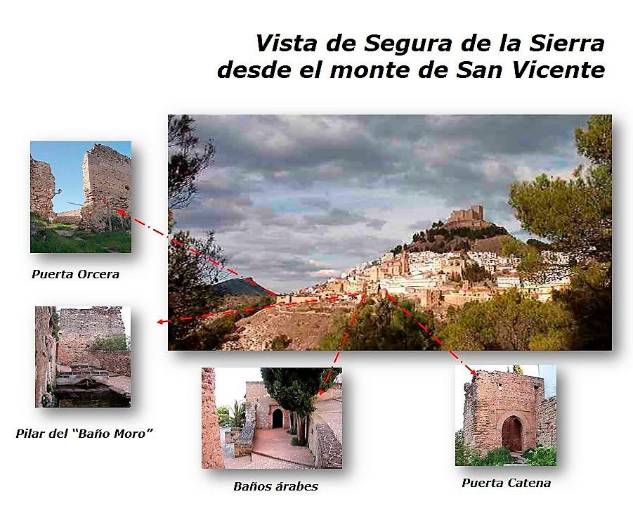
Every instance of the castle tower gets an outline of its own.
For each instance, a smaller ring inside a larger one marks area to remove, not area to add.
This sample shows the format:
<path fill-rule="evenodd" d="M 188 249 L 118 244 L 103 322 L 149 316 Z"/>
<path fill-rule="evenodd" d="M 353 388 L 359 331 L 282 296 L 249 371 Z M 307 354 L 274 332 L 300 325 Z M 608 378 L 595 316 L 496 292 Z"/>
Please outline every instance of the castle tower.
<path fill-rule="evenodd" d="M 470 207 L 473 211 L 475 220 L 484 220 L 484 213 L 483 206 L 481 205 L 475 205 Z"/>

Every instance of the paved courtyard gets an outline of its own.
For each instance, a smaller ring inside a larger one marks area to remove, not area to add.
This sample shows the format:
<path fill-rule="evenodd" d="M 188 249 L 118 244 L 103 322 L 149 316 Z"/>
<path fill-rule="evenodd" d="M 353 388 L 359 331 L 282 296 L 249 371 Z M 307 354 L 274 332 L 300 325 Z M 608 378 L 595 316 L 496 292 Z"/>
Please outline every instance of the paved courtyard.
<path fill-rule="evenodd" d="M 291 442 L 292 436 L 286 432 L 285 428 L 267 430 L 261 429 L 256 429 L 253 445 L 253 453 L 249 456 L 234 458 L 232 444 L 223 444 L 225 469 L 306 469 L 314 467 L 314 457 L 308 447 L 292 446 Z"/>

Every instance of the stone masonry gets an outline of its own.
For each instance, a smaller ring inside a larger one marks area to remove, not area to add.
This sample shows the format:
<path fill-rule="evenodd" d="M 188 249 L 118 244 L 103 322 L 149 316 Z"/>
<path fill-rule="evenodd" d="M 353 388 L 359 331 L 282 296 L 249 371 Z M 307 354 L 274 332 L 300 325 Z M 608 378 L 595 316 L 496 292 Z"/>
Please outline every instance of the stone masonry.
<path fill-rule="evenodd" d="M 81 210 L 82 226 L 89 229 L 100 231 L 107 229 L 108 223 L 118 208 L 129 209 L 131 181 L 131 162 L 130 158 L 119 153 L 110 147 L 99 144 L 95 144 L 84 156 L 82 167 L 84 188 L 84 204 Z"/>
<path fill-rule="evenodd" d="M 30 211 L 43 220 L 50 220 L 54 219 L 55 215 L 53 208 L 52 200 L 55 194 L 55 179 L 52 173 L 51 166 L 46 162 L 34 160 L 31 156 L 30 161 Z"/>
<path fill-rule="evenodd" d="M 57 360 L 57 344 L 54 328 L 55 308 L 48 306 L 35 306 L 35 407 L 46 407 L 52 402 L 57 372 L 56 362 Z"/>
<path fill-rule="evenodd" d="M 542 378 L 513 373 L 499 372 L 479 371 L 470 383 L 465 383 L 464 426 L 464 441 L 465 445 L 482 453 L 504 446 L 513 451 L 522 451 L 537 446 L 538 413 L 544 398 L 544 383 Z"/>
<path fill-rule="evenodd" d="M 215 372 L 213 368 L 202 368 L 202 467 L 205 469 L 224 469 L 224 462 L 220 437 L 220 431 L 215 399 Z"/>
<path fill-rule="evenodd" d="M 96 339 L 100 338 L 125 335 L 125 328 L 121 314 L 121 306 L 95 306 L 90 308 L 81 309 L 75 308 L 63 308 L 59 310 L 59 328 L 58 363 L 62 365 L 85 364 L 102 367 L 103 354 L 95 353 L 91 348 Z"/>
<path fill-rule="evenodd" d="M 554 396 L 548 399 L 544 399 L 539 406 L 537 434 L 537 443 L 543 446 L 556 446 L 557 442 L 557 397 Z"/>
<path fill-rule="evenodd" d="M 255 433 L 256 421 L 256 408 L 253 402 L 246 402 L 245 409 L 245 422 L 234 445 L 234 455 L 236 458 L 252 454 L 253 442 Z"/>
<path fill-rule="evenodd" d="M 492 224 L 484 220 L 484 210 L 482 205 L 473 205 L 470 209 L 460 210 L 453 210 L 445 225 L 446 229 L 463 228 L 471 228 L 476 229 L 488 227 Z"/>
<path fill-rule="evenodd" d="M 273 415 L 276 410 L 280 410 L 282 415 L 282 427 L 286 429 L 290 428 L 290 416 L 288 411 L 282 408 L 275 400 L 271 398 L 267 391 L 263 381 L 246 381 L 246 401 L 256 406 L 256 429 L 269 429 L 273 428 Z"/>

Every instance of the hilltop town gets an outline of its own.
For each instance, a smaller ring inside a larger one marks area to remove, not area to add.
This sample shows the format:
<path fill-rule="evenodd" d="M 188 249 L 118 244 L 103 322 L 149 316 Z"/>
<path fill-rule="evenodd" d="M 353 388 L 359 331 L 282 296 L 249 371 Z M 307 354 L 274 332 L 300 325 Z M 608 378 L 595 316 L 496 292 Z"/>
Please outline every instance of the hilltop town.
<path fill-rule="evenodd" d="M 338 278 L 288 294 L 278 296 L 277 302 L 296 303 L 317 300 L 356 301 L 364 294 L 375 297 L 384 297 L 387 293 L 411 300 L 421 309 L 430 311 L 441 318 L 449 307 L 490 300 L 495 294 L 513 288 L 542 302 L 550 301 L 555 290 L 564 290 L 570 286 L 569 270 L 565 267 L 569 264 L 569 255 L 551 251 L 541 251 L 542 262 L 561 269 L 552 269 L 553 275 L 546 280 L 537 280 L 524 279 L 519 272 L 520 258 L 512 255 L 503 256 L 498 245 L 504 237 L 511 238 L 505 230 L 484 219 L 483 205 L 474 205 L 469 209 L 452 211 L 446 223 L 438 222 L 420 238 L 420 234 L 413 235 L 415 240 L 411 245 L 403 245 L 385 253 L 379 258 L 359 264 L 347 270 Z M 430 236 L 434 241 L 447 239 L 455 234 L 463 241 L 450 251 L 434 251 L 420 247 L 420 240 L 426 247 Z M 492 248 L 489 241 L 500 238 Z M 469 241 L 469 236 L 482 238 Z M 479 233 L 490 230 L 491 234 Z"/>

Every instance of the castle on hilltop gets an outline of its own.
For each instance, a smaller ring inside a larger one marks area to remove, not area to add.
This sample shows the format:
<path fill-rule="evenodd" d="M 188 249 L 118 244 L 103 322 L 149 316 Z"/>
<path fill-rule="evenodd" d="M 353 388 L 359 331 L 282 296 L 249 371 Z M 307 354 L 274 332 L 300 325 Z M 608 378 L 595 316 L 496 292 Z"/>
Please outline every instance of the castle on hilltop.
<path fill-rule="evenodd" d="M 486 228 L 492 225 L 491 223 L 484 220 L 484 210 L 482 205 L 474 205 L 467 209 L 453 210 L 447 222 L 444 226 L 448 229 L 465 228 L 479 229 Z"/>

